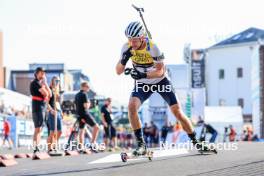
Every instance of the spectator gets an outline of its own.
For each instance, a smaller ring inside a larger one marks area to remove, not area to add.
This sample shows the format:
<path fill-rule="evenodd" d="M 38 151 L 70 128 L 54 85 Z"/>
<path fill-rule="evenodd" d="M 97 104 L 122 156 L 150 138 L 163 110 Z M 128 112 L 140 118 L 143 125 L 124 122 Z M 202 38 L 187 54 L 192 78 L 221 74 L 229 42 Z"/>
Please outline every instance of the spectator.
<path fill-rule="evenodd" d="M 223 142 L 226 142 L 227 137 L 229 136 L 228 131 L 228 127 L 224 127 L 224 135 Z"/>
<path fill-rule="evenodd" d="M 252 141 L 253 132 L 251 128 L 250 127 L 246 127 L 245 134 L 244 142 L 245 141 Z"/>
<path fill-rule="evenodd" d="M 47 80 L 44 69 L 40 67 L 39 67 L 35 69 L 34 75 L 35 79 L 31 81 L 30 86 L 30 92 L 32 96 L 32 115 L 35 129 L 34 130 L 33 141 L 34 151 L 33 150 L 34 157 L 36 153 L 40 152 L 38 145 L 40 144 L 42 127 L 43 127 L 46 110 L 46 104 L 47 100 L 51 97 L 51 91 L 48 85 Z"/>
<path fill-rule="evenodd" d="M 179 137 L 181 133 L 183 130 L 182 131 L 182 126 L 179 121 L 177 121 L 173 128 L 173 132 L 172 141 L 174 144 L 178 142 L 176 141 L 179 141 Z"/>
<path fill-rule="evenodd" d="M 231 124 L 229 127 L 230 131 L 229 136 L 229 140 L 230 142 L 234 142 L 236 138 L 236 134 L 237 134 L 233 126 Z"/>
<path fill-rule="evenodd" d="M 133 140 L 132 131 L 127 129 L 126 130 L 126 143 L 127 149 L 131 149 L 133 146 Z"/>
<path fill-rule="evenodd" d="M 11 126 L 10 122 L 5 118 L 4 117 L 3 128 L 3 133 L 4 139 L 3 137 L 3 142 L 2 146 L 4 146 L 6 141 L 7 141 L 9 145 L 9 149 L 12 149 L 13 145 L 11 138 L 10 139 Z"/>
<path fill-rule="evenodd" d="M 111 112 L 112 114 L 111 107 L 111 102 L 112 102 L 111 98 L 107 98 L 104 105 L 101 109 L 102 121 L 104 127 L 105 133 L 105 145 L 108 147 L 109 144 L 109 150 L 111 151 L 115 149 L 118 149 L 117 146 L 116 129 L 113 124 L 113 121 L 111 117 Z"/>
<path fill-rule="evenodd" d="M 157 126 L 155 125 L 153 121 L 151 121 L 150 134 L 150 139 L 152 148 L 153 147 L 157 147 L 159 143 L 159 130 Z"/>
<path fill-rule="evenodd" d="M 81 88 L 79 92 L 75 95 L 76 113 L 78 115 L 79 127 L 80 131 L 79 138 L 79 147 L 80 145 L 82 149 L 80 151 L 82 154 L 84 151 L 84 137 L 85 131 L 84 129 L 86 124 L 93 128 L 92 134 L 91 145 L 90 147 L 91 151 L 95 152 L 95 153 L 99 152 L 93 147 L 96 146 L 96 142 L 99 131 L 99 127 L 97 123 L 95 122 L 94 118 L 88 111 L 90 107 L 90 102 L 88 98 L 87 94 L 90 89 L 88 82 L 84 82 L 82 83 L 81 84 Z"/>
<path fill-rule="evenodd" d="M 252 139 L 252 141 L 256 141 L 256 142 L 260 141 L 260 140 L 257 134 L 255 134 Z"/>
<path fill-rule="evenodd" d="M 50 86 L 51 92 L 51 96 L 48 102 L 48 122 L 47 120 L 48 131 L 49 135 L 47 140 L 48 146 L 48 153 L 52 153 L 53 150 L 56 151 L 57 144 L 62 133 L 62 118 L 63 118 L 61 109 L 59 101 L 60 97 L 60 81 L 59 77 L 55 76 L 54 76 L 51 81 Z M 56 122 L 55 120 L 56 118 Z M 56 123 L 56 127 L 55 125 Z"/>
<path fill-rule="evenodd" d="M 4 113 L 4 105 L 3 101 L 4 100 L 0 101 L 0 113 Z"/>
<path fill-rule="evenodd" d="M 161 130 L 161 139 L 164 144 L 166 141 L 167 135 L 170 130 L 171 130 L 171 125 L 170 127 L 167 120 Z"/>
<path fill-rule="evenodd" d="M 144 123 L 143 132 L 144 139 L 146 143 L 147 146 L 151 145 L 150 144 L 150 128 L 147 123 Z"/>
<path fill-rule="evenodd" d="M 119 126 L 117 129 L 117 145 L 122 148 L 126 145 L 124 145 L 124 139 L 125 141 L 124 136 L 124 131 L 123 127 Z"/>
<path fill-rule="evenodd" d="M 90 113 L 94 116 L 95 120 L 98 124 L 99 124 L 103 123 L 101 121 L 101 113 L 98 100 L 93 100 L 93 105 L 90 109 Z"/>
<path fill-rule="evenodd" d="M 247 131 L 245 130 L 244 129 L 241 137 L 242 142 L 243 141 L 247 141 L 248 140 L 247 137 Z"/>

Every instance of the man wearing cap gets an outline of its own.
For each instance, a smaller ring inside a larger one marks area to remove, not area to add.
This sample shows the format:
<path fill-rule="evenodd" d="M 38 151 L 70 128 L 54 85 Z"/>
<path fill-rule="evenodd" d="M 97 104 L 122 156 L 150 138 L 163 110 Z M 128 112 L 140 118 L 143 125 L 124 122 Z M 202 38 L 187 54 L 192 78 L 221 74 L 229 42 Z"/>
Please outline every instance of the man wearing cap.
<path fill-rule="evenodd" d="M 46 108 L 46 103 L 51 96 L 52 94 L 50 89 L 47 83 L 47 81 L 44 68 L 38 67 L 35 71 L 34 75 L 35 79 L 30 83 L 30 92 L 32 96 L 32 116 L 35 128 L 33 138 L 34 154 L 39 151 L 38 145 L 39 145 L 41 137 L 41 132 L 44 121 Z"/>

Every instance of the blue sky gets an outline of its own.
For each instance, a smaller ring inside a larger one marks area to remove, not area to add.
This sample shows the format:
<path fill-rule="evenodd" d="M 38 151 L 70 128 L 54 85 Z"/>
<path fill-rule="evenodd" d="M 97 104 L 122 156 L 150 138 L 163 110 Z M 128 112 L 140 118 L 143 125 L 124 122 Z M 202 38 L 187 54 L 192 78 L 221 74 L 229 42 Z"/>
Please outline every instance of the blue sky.
<path fill-rule="evenodd" d="M 4 65 L 12 69 L 23 69 L 28 68 L 28 63 L 39 62 L 41 63 L 50 62 L 58 63 L 63 62 L 70 68 L 80 68 L 91 77 L 94 88 L 101 94 L 113 97 L 117 100 L 123 103 L 127 102 L 131 90 L 133 86 L 133 81 L 129 77 L 121 76 L 116 76 L 114 71 L 115 65 L 120 55 L 121 46 L 126 40 L 124 33 L 125 28 L 130 21 L 140 20 L 138 14 L 131 6 L 132 3 L 145 8 L 145 18 L 154 40 L 165 54 L 166 59 L 166 63 L 171 64 L 183 63 L 182 56 L 184 43 L 191 43 L 192 48 L 202 48 L 207 47 L 232 35 L 250 27 L 255 27 L 264 29 L 264 15 L 263 11 L 264 1 L 258 0 L 231 1 L 225 0 L 187 0 L 181 1 L 165 0 L 161 1 L 141 0 L 134 1 L 116 0 L 111 1 L 101 0 L 0 0 L 0 29 L 4 34 Z"/>

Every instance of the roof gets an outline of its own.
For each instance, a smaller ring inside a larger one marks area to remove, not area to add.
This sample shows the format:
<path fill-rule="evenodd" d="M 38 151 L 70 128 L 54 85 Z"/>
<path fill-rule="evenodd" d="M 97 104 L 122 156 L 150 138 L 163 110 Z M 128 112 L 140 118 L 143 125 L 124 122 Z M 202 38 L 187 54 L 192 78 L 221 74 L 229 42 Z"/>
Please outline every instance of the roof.
<path fill-rule="evenodd" d="M 248 29 L 237 34 L 236 34 L 231 37 L 216 44 L 211 47 L 215 47 L 227 45 L 238 44 L 250 42 L 256 42 L 260 39 L 264 39 L 264 30 L 252 27 Z"/>
<path fill-rule="evenodd" d="M 86 81 L 90 82 L 90 78 L 85 74 L 83 73 L 81 69 L 76 69 L 72 70 L 69 70 L 69 72 L 76 75 L 77 73 L 77 76 L 84 80 L 85 81 Z"/>

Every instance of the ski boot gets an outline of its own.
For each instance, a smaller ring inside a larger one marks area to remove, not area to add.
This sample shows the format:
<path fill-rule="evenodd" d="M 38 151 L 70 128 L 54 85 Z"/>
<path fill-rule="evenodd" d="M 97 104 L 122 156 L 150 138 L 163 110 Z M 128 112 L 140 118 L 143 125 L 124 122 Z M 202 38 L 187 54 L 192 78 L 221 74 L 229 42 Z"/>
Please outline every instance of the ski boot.
<path fill-rule="evenodd" d="M 137 148 L 131 153 L 135 156 L 140 156 L 148 154 L 147 153 L 147 148 L 145 142 L 141 141 L 139 141 L 138 144 Z"/>

